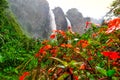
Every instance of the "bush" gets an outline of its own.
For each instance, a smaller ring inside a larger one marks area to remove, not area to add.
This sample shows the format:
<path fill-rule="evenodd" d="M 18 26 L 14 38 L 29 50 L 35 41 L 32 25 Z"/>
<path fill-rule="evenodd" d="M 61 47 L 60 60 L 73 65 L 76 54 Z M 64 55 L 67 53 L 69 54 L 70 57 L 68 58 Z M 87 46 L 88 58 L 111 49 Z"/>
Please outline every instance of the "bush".
<path fill-rule="evenodd" d="M 117 19 L 112 20 L 108 23 L 108 27 L 106 26 L 102 26 L 98 28 L 93 24 L 92 25 L 92 26 L 86 33 L 81 36 L 76 33 L 72 32 L 72 30 L 71 29 L 66 32 L 59 30 L 55 30 L 53 34 L 50 36 L 51 40 L 44 40 L 39 50 L 35 55 L 38 61 L 38 66 L 31 71 L 28 71 L 29 74 L 25 75 L 26 72 L 25 71 L 21 77 L 20 75 L 20 80 L 24 80 L 27 76 L 29 78 L 27 79 L 38 80 L 46 80 L 48 79 L 53 80 L 57 79 L 58 80 L 88 80 L 86 79 L 95 80 L 119 80 L 120 78 L 120 72 L 119 68 L 120 64 L 119 62 L 120 58 L 120 25 L 120 18 L 115 18 Z"/>

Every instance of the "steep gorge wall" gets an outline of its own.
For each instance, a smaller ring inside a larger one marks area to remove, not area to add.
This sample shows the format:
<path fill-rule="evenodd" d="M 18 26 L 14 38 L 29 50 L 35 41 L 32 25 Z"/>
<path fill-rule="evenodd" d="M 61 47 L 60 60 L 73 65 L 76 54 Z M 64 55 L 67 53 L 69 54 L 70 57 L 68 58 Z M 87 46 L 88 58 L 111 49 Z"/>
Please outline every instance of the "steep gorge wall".
<path fill-rule="evenodd" d="M 67 26 L 70 24 L 72 27 L 73 31 L 79 33 L 79 34 L 83 34 L 86 31 L 85 24 L 87 20 L 89 21 L 91 21 L 87 19 L 89 18 L 84 18 L 82 14 L 83 13 L 81 13 L 75 8 L 69 9 L 65 15 L 62 9 L 63 8 L 57 7 L 52 10 L 50 9 L 49 4 L 47 1 L 48 0 L 8 0 L 10 4 L 10 8 L 15 15 L 17 19 L 21 25 L 23 30 L 25 33 L 26 34 L 31 37 L 34 38 L 48 39 L 50 34 L 51 34 L 53 29 L 61 30 L 65 31 L 67 30 Z M 69 18 L 69 24 L 68 22 L 67 18 L 68 20 Z"/>
<path fill-rule="evenodd" d="M 67 29 L 67 21 L 65 17 L 65 15 L 63 11 L 60 7 L 55 7 L 57 8 L 53 9 L 53 13 L 55 14 L 55 19 L 56 25 L 58 30 L 61 30 L 66 31 Z"/>
<path fill-rule="evenodd" d="M 22 29 L 29 34 L 26 35 L 29 35 L 31 38 L 31 36 L 35 38 L 39 38 L 37 37 L 44 38 L 48 38 L 51 31 L 50 22 L 49 7 L 49 5 L 47 1 L 45 0 L 8 0 L 10 4 L 10 7 L 13 12 L 18 20 L 22 26 Z"/>
<path fill-rule="evenodd" d="M 69 9 L 66 14 L 67 18 L 70 20 L 72 27 L 73 31 L 78 33 L 83 34 L 85 31 L 85 20 L 82 14 L 83 13 L 81 13 L 75 8 L 71 8 L 73 9 Z"/>

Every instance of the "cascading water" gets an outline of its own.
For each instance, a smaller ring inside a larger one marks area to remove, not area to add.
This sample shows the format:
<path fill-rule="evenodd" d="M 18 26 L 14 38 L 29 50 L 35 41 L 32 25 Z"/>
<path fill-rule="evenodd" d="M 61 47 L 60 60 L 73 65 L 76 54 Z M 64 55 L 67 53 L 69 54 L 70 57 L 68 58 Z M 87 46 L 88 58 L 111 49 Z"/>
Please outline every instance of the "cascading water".
<path fill-rule="evenodd" d="M 72 27 L 70 20 L 66 17 L 67 23 L 67 28 L 68 26 Z"/>
<path fill-rule="evenodd" d="M 53 29 L 51 30 L 56 30 L 56 25 L 55 20 L 55 16 L 52 10 L 50 8 L 49 12 L 50 18 L 50 27 Z"/>

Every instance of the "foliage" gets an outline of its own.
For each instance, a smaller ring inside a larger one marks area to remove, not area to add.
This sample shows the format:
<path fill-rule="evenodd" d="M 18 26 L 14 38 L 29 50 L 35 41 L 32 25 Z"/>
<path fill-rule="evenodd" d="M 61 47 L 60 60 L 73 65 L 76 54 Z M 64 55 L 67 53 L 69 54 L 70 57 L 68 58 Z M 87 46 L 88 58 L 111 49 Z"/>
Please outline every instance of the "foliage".
<path fill-rule="evenodd" d="M 6 9 L 4 8 L 8 8 L 8 4 L 6 0 L 1 0 L 0 3 L 0 12 L 2 12 Z"/>
<path fill-rule="evenodd" d="M 90 25 L 92 25 L 90 29 L 84 34 L 81 36 L 78 34 L 71 31 L 73 30 L 70 29 L 66 32 L 60 30 L 56 30 L 52 32 L 54 33 L 49 37 L 52 39 L 48 40 L 44 40 L 38 52 L 38 53 L 35 54 L 35 58 L 37 58 L 38 62 L 38 66 L 31 71 L 27 71 L 29 72 L 29 76 L 24 76 L 24 78 L 32 80 L 48 80 L 46 79 L 55 80 L 88 80 L 86 79 L 95 80 L 119 80 L 120 78 L 120 72 L 119 68 L 120 64 L 119 62 L 120 58 L 120 21 L 119 23 L 120 18 L 116 18 L 116 19 L 110 21 L 108 25 L 109 26 L 102 26 L 98 28 L 93 24 Z M 21 79 L 19 80 L 23 80 L 25 79 Z M 23 74 L 22 76 L 19 77 L 23 77 Z"/>
<path fill-rule="evenodd" d="M 117 19 L 111 20 L 108 24 L 108 26 L 102 26 L 98 28 L 97 29 L 96 25 L 89 23 L 91 24 L 91 28 L 89 28 L 87 32 L 80 36 L 80 35 L 74 32 L 69 28 L 67 32 L 66 32 L 59 30 L 55 30 L 51 36 L 50 35 L 51 40 L 43 40 L 42 42 L 28 38 L 25 36 L 20 28 L 20 26 L 13 15 L 8 9 L 7 3 L 5 0 L 1 0 L 0 3 L 0 79 L 3 80 L 26 80 L 24 79 L 33 80 L 85 80 L 97 80 L 95 79 L 102 80 L 119 80 L 120 78 L 120 68 L 119 70 L 120 62 L 120 29 L 120 18 L 115 18 Z"/>
<path fill-rule="evenodd" d="M 119 15 L 120 13 L 120 0 L 117 0 L 113 1 L 113 2 L 111 6 L 115 8 L 113 12 L 114 12 L 115 15 Z"/>
<path fill-rule="evenodd" d="M 18 22 L 16 20 L 14 16 L 10 10 L 8 9 L 8 5 L 6 0 L 0 0 L 0 79 L 3 80 L 17 80 L 19 75 L 24 70 L 30 70 L 36 66 L 37 66 L 37 59 L 35 59 L 32 55 L 37 51 L 40 46 L 40 43 L 39 42 L 32 39 L 26 37 L 23 33 Z M 25 63 L 30 63 L 29 65 Z"/>

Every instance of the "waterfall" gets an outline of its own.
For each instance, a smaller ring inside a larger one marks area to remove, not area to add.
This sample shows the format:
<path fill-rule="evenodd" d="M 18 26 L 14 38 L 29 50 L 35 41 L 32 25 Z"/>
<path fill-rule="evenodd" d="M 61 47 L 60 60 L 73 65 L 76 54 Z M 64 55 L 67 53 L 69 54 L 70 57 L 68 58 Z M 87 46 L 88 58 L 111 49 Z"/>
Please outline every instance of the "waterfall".
<path fill-rule="evenodd" d="M 68 27 L 72 27 L 70 20 L 66 17 L 67 23 L 67 27 L 70 26 Z"/>
<path fill-rule="evenodd" d="M 56 30 L 56 26 L 55 17 L 53 12 L 50 8 L 49 12 L 50 18 L 50 27 L 53 29 L 51 30 Z"/>
<path fill-rule="evenodd" d="M 67 25 L 68 31 L 70 31 L 73 35 L 74 33 L 72 30 L 72 26 L 70 21 L 66 16 Z"/>

